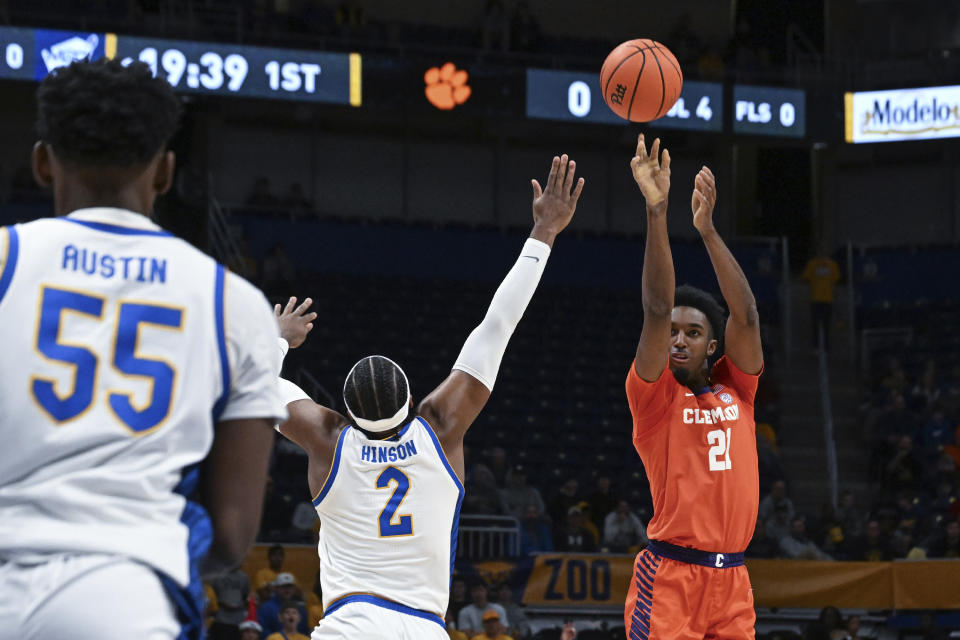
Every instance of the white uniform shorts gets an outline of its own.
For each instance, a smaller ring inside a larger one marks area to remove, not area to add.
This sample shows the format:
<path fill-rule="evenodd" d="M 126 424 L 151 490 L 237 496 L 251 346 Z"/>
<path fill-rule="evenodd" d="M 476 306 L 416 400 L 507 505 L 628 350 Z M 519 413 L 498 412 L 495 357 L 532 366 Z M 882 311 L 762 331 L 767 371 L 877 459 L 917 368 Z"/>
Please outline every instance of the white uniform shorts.
<path fill-rule="evenodd" d="M 311 640 L 419 640 L 450 640 L 446 630 L 436 621 L 389 609 L 367 602 L 349 602 L 323 618 L 311 634 Z"/>
<path fill-rule="evenodd" d="M 156 573 L 148 567 L 123 557 L 97 554 L 55 554 L 31 559 L 0 559 L 0 640 L 48 640 L 56 638 L 88 638 L 100 640 L 170 640 L 179 636 L 181 629 L 175 611 Z"/>

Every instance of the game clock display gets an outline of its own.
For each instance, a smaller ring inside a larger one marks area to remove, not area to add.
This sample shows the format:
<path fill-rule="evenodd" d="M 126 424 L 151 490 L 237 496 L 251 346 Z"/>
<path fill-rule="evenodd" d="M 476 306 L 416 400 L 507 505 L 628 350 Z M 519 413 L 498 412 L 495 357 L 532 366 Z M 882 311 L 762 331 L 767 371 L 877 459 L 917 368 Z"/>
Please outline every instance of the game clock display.
<path fill-rule="evenodd" d="M 148 64 L 154 72 L 163 75 L 175 89 L 186 92 L 230 94 L 255 97 L 292 99 L 318 102 L 360 105 L 360 54 L 330 53 L 168 40 L 151 38 L 108 35 L 107 54 L 126 63 L 136 59 Z M 109 40 L 116 37 L 115 51 Z"/>
<path fill-rule="evenodd" d="M 596 75 L 591 73 L 534 69 L 526 69 L 526 115 L 530 118 L 622 125 L 630 124 L 612 112 L 604 102 Z M 722 99 L 724 87 L 718 83 L 687 81 L 683 86 L 681 96 L 669 111 L 662 117 L 649 123 L 654 127 L 721 132 L 723 127 Z"/>
<path fill-rule="evenodd" d="M 360 106 L 362 97 L 361 56 L 356 53 L 335 53 L 125 36 L 111 33 L 97 33 L 11 27 L 0 27 L 0 78 L 40 81 L 56 68 L 68 65 L 75 60 L 109 58 L 129 63 L 136 60 L 146 63 L 155 73 L 164 76 L 176 90 L 189 93 L 203 93 L 330 103 Z"/>

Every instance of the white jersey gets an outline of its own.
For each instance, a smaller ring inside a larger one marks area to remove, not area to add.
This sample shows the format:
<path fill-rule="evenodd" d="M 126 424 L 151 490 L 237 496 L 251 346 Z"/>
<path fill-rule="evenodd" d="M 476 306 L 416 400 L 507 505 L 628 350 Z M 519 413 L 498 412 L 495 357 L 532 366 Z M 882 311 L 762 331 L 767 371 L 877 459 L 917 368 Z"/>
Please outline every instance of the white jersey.
<path fill-rule="evenodd" d="M 358 429 L 349 426 L 340 434 L 330 472 L 314 503 L 320 518 L 319 547 L 323 601 L 326 616 L 345 604 L 355 601 L 370 602 L 391 608 L 390 603 L 400 604 L 399 611 L 416 615 L 426 613 L 443 627 L 443 616 L 447 608 L 463 487 L 453 471 L 432 428 L 418 416 L 390 440 L 370 440 Z"/>
<path fill-rule="evenodd" d="M 198 482 L 198 465 L 211 449 L 215 421 L 245 418 L 285 419 L 276 379 L 278 369 L 277 324 L 263 295 L 243 279 L 227 272 L 215 261 L 133 211 L 99 208 L 78 211 L 65 218 L 48 218 L 0 230 L 0 325 L 3 337 L 0 382 L 0 560 L 65 552 L 118 554 L 145 563 L 184 588 L 191 580 L 191 562 L 211 539 L 207 513 L 185 498 Z"/>

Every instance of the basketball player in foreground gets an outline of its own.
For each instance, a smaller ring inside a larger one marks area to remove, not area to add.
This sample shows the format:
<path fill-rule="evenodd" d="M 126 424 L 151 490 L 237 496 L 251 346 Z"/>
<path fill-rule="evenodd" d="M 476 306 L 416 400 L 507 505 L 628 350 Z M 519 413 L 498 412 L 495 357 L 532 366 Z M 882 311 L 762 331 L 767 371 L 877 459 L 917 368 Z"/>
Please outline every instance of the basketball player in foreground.
<path fill-rule="evenodd" d="M 19 640 L 63 638 L 131 639 L 199 638 L 203 629 L 200 560 L 210 571 L 234 565 L 243 559 L 258 528 L 274 422 L 287 416 L 277 385 L 276 323 L 265 297 L 254 287 L 151 221 L 154 200 L 171 186 L 175 157 L 165 148 L 177 125 L 181 105 L 167 81 L 153 78 L 147 65 L 103 61 L 74 63 L 47 76 L 37 91 L 39 139 L 32 154 L 36 181 L 53 191 L 55 217 L 0 229 L 0 326 L 3 332 L 0 391 L 0 636 Z M 189 499 L 199 487 L 203 507 Z"/>
<path fill-rule="evenodd" d="M 309 457 L 308 481 L 321 522 L 319 541 L 324 614 L 311 639 L 418 640 L 447 639 L 443 617 L 447 607 L 464 478 L 463 436 L 489 399 L 506 346 L 538 284 L 555 238 L 570 222 L 585 181 L 574 181 L 575 163 L 565 156 L 554 158 L 545 188 L 533 181 L 533 229 L 517 261 L 495 293 L 483 321 L 469 335 L 447 379 L 413 410 L 411 387 L 403 370 L 386 356 L 369 356 L 357 362 L 346 377 L 343 395 L 350 418 L 316 404 L 292 384 L 282 381 L 288 392 L 290 419 L 279 427 L 280 432 L 305 449 Z M 282 335 L 290 337 L 291 347 L 302 341 L 312 317 L 291 304 L 279 315 Z"/>
<path fill-rule="evenodd" d="M 626 392 L 633 419 L 633 441 L 646 469 L 654 504 L 654 516 L 648 526 L 649 546 L 638 555 L 625 609 L 627 636 L 632 639 L 663 638 L 753 638 L 755 617 L 751 587 L 742 557 L 754 530 L 758 508 L 758 471 L 753 404 L 763 360 L 756 303 L 745 276 L 714 227 L 712 218 L 716 197 L 715 177 L 705 166 L 696 177 L 692 200 L 693 223 L 705 244 L 730 313 L 723 335 L 725 353 L 710 370 L 707 361 L 719 348 L 723 309 L 705 292 L 686 286 L 675 290 L 675 277 L 667 230 L 667 205 L 670 182 L 670 155 L 665 149 L 659 158 L 659 139 L 654 141 L 649 156 L 642 135 L 630 167 L 645 198 L 648 227 L 642 277 L 644 319 L 638 348 L 626 381 Z"/>

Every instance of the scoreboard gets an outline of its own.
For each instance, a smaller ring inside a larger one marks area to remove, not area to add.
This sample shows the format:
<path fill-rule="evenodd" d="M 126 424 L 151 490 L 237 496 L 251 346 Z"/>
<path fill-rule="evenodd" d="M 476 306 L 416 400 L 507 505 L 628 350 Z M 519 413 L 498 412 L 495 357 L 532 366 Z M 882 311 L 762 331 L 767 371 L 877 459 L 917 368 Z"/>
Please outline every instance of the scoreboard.
<path fill-rule="evenodd" d="M 74 32 L 43 29 L 0 27 L 0 78 L 40 81 L 53 70 L 79 59 L 112 58 L 127 63 L 137 60 L 144 62 L 157 74 L 164 76 L 176 90 L 187 93 L 232 95 L 248 97 L 295 100 L 358 106 L 362 103 L 361 54 L 308 51 L 265 47 L 126 36 L 109 33 Z"/>
<path fill-rule="evenodd" d="M 526 115 L 530 118 L 621 125 L 628 125 L 627 121 L 615 115 L 604 102 L 599 87 L 598 74 L 594 73 L 533 69 L 526 69 Z M 665 116 L 648 124 L 670 128 L 720 132 L 723 127 L 723 115 L 722 108 L 723 86 L 717 83 L 686 81 L 679 99 Z"/>

